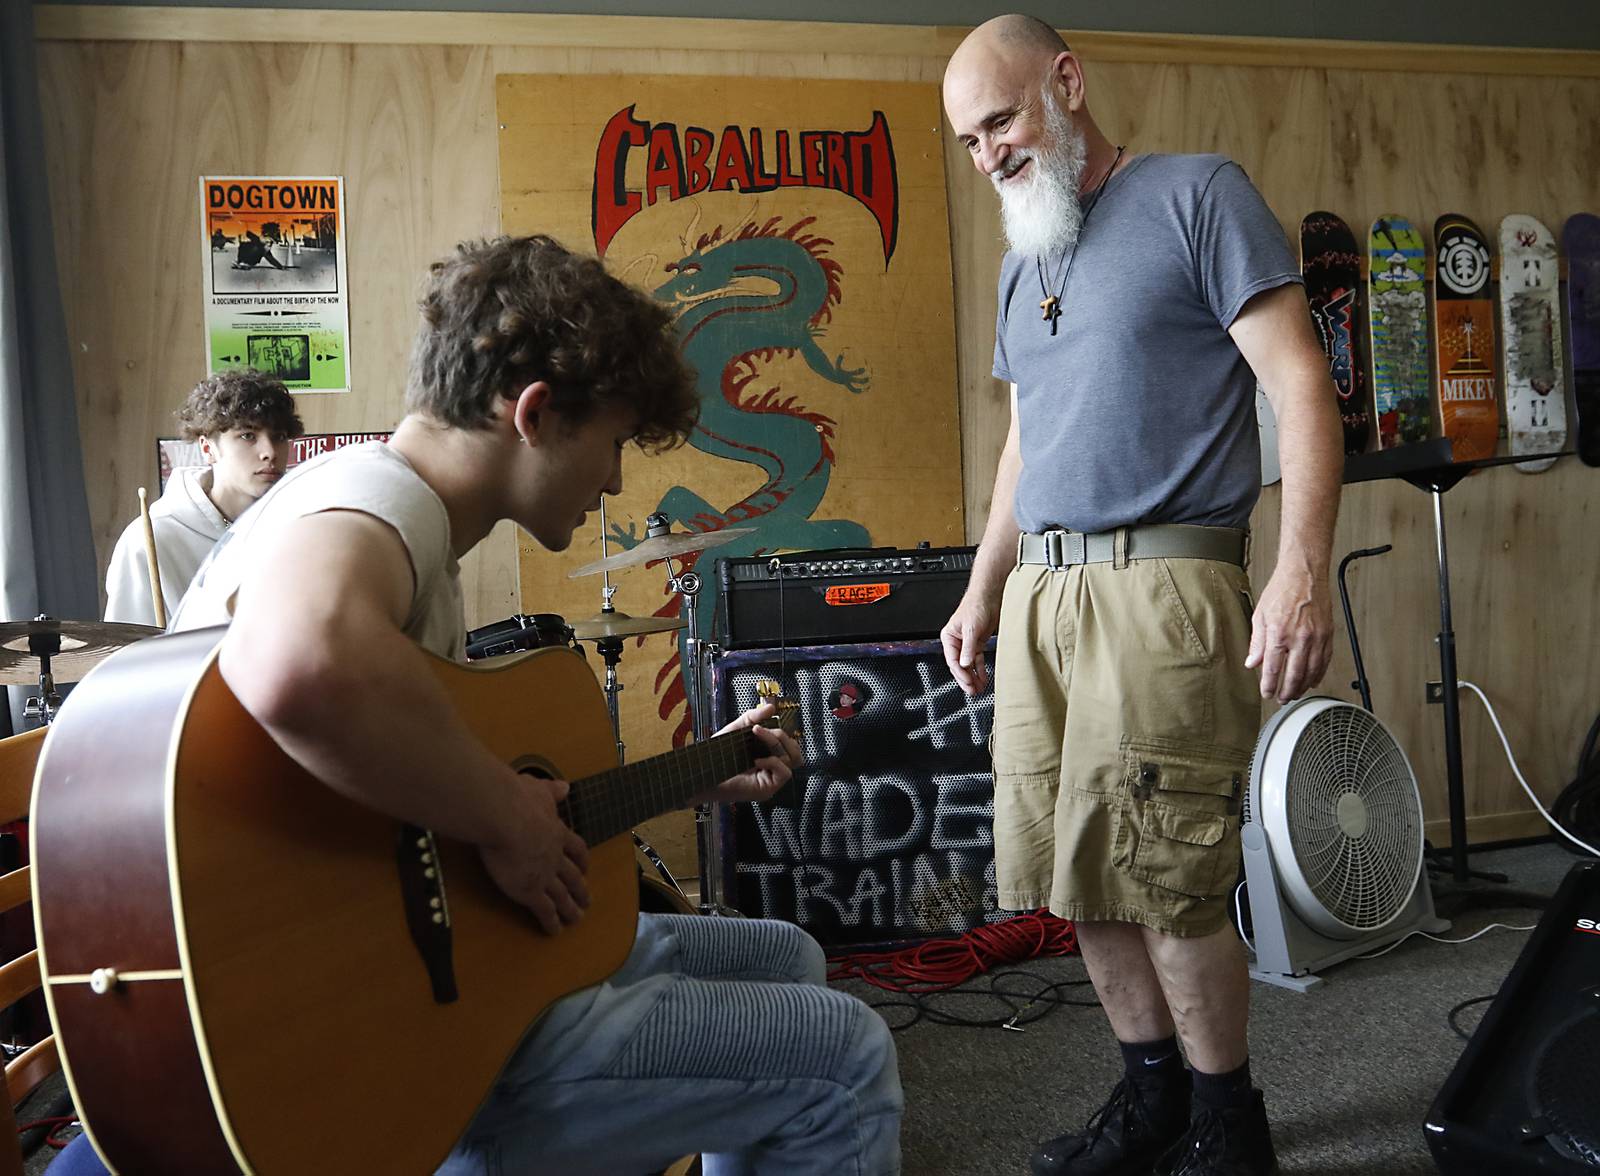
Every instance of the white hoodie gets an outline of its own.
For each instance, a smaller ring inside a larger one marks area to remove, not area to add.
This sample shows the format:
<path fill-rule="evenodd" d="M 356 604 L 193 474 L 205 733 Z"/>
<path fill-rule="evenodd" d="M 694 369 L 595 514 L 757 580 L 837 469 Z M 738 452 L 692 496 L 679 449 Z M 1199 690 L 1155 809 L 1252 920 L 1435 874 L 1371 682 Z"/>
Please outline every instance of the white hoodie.
<path fill-rule="evenodd" d="M 175 469 L 164 494 L 150 509 L 166 616 L 171 617 L 204 558 L 230 525 L 207 495 L 213 483 L 213 469 L 208 466 Z M 136 517 L 118 538 L 108 569 L 106 620 L 151 625 L 157 624 L 150 589 L 142 521 Z"/>

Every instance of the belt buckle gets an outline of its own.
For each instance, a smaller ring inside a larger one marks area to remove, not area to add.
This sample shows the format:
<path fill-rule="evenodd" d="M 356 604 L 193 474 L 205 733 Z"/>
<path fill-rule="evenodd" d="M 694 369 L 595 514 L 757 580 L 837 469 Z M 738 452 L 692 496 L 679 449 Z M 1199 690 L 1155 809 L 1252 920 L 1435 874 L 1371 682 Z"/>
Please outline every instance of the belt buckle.
<path fill-rule="evenodd" d="M 1084 563 L 1086 555 L 1085 537 L 1080 533 L 1061 530 L 1052 530 L 1044 532 L 1044 557 L 1046 566 L 1053 571 L 1057 571 Z"/>

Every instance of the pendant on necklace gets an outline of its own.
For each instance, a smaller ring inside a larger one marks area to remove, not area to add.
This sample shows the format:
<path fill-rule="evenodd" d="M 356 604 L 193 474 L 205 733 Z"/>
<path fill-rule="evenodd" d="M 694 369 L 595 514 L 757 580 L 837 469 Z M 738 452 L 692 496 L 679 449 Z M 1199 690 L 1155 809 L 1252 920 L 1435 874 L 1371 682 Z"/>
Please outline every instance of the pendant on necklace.
<path fill-rule="evenodd" d="M 1042 310 L 1042 319 L 1050 323 L 1051 334 L 1055 335 L 1057 331 L 1057 321 L 1062 314 L 1059 298 L 1054 295 L 1049 295 L 1039 304 Z"/>

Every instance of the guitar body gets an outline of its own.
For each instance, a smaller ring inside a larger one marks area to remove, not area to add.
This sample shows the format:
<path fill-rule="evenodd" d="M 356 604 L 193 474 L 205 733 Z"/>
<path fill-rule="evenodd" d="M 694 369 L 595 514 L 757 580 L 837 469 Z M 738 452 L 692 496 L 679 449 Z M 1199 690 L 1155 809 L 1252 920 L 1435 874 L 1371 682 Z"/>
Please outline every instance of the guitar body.
<path fill-rule="evenodd" d="M 129 647 L 89 674 L 49 732 L 36 781 L 33 830 L 35 906 L 42 970 L 69 1082 L 96 1147 L 114 1170 L 126 1173 L 432 1172 L 462 1134 L 521 1038 L 553 1000 L 601 980 L 622 964 L 633 942 L 639 896 L 631 840 L 624 834 L 592 847 L 588 880 L 593 904 L 579 924 L 550 938 L 493 885 L 473 848 L 438 839 L 458 1000 L 439 1003 L 410 932 L 399 880 L 399 824 L 331 792 L 287 757 L 236 700 L 216 669 L 218 629 L 152 639 Z M 579 655 L 551 647 L 480 669 L 434 660 L 466 723 L 505 761 L 575 781 L 616 766 L 603 692 Z M 104 967 L 118 972 L 116 985 L 97 995 L 89 979 Z"/>

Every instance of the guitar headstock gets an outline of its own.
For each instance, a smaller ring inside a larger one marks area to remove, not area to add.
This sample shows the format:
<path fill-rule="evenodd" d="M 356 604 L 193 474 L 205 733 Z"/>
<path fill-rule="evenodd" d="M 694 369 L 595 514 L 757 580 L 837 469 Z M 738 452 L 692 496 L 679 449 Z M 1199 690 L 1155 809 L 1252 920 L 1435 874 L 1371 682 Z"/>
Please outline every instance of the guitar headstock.
<path fill-rule="evenodd" d="M 799 734 L 799 704 L 783 697 L 781 685 L 774 680 L 768 679 L 758 683 L 756 690 L 760 703 L 773 705 L 776 709 L 776 713 L 762 724 L 767 727 L 782 730 L 791 736 Z"/>

